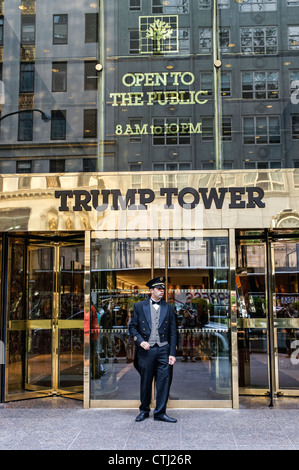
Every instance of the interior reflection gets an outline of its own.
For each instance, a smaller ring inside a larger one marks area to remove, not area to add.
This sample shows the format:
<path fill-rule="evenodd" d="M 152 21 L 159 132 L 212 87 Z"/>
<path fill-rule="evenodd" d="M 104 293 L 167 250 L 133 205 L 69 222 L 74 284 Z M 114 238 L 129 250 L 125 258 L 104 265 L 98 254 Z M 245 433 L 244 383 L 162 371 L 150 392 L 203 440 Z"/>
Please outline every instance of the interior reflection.
<path fill-rule="evenodd" d="M 91 273 L 91 400 L 139 400 L 139 376 L 133 365 L 135 345 L 128 333 L 128 325 L 132 315 L 135 302 L 145 299 L 149 293 L 145 284 L 151 277 L 154 268 L 154 276 L 166 275 L 166 300 L 174 306 L 177 322 L 177 362 L 173 369 L 173 377 L 170 395 L 170 400 L 230 399 L 231 387 L 229 318 L 230 308 L 228 286 L 228 242 L 226 237 L 210 238 L 202 238 L 171 240 L 118 240 L 96 239 L 92 240 Z"/>

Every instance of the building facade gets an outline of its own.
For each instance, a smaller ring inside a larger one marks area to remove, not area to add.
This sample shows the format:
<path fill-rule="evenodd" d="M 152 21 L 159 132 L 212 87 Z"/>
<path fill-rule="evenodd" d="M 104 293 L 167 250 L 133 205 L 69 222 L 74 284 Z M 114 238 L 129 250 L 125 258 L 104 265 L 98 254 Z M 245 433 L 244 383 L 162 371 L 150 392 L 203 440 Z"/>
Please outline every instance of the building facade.
<path fill-rule="evenodd" d="M 299 107 L 299 2 L 284 0 L 98 0 L 89 3 L 36 0 L 1 0 L 0 5 L 1 98 L 0 141 L 1 322 L 1 401 L 10 401 L 56 394 L 82 400 L 85 407 L 139 407 L 139 378 L 133 364 L 135 346 L 127 331 L 135 302 L 147 297 L 146 281 L 155 276 L 166 276 L 166 300 L 174 305 L 177 317 L 178 359 L 174 367 L 169 407 L 238 407 L 240 394 L 266 395 L 271 399 L 299 395 Z"/>

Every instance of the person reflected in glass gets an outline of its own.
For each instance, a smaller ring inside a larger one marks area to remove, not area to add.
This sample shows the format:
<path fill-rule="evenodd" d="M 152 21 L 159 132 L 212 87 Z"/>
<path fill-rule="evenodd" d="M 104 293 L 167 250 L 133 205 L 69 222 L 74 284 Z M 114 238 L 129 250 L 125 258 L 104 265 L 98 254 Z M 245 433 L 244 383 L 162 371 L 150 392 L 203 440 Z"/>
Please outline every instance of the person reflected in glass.
<path fill-rule="evenodd" d="M 183 334 L 182 345 L 183 353 L 183 357 L 182 361 L 187 362 L 189 354 L 192 362 L 196 362 L 196 355 L 195 334 L 193 330 L 196 326 L 196 317 L 192 309 L 186 308 L 183 313 L 182 324 L 183 329 L 185 330 Z"/>

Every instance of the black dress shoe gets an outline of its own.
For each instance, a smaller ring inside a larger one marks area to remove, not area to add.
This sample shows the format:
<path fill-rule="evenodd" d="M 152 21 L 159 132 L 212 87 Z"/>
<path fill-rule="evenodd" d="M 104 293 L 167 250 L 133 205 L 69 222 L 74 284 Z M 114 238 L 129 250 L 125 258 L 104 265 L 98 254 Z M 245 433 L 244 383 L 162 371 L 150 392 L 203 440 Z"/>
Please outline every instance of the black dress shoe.
<path fill-rule="evenodd" d="M 154 416 L 154 420 L 158 421 L 162 421 L 172 423 L 176 423 L 177 421 L 177 419 L 173 418 L 170 417 L 165 414 L 162 414 Z"/>
<path fill-rule="evenodd" d="M 139 415 L 137 416 L 135 420 L 136 422 L 140 422 L 144 420 L 149 417 L 149 412 L 141 411 Z"/>

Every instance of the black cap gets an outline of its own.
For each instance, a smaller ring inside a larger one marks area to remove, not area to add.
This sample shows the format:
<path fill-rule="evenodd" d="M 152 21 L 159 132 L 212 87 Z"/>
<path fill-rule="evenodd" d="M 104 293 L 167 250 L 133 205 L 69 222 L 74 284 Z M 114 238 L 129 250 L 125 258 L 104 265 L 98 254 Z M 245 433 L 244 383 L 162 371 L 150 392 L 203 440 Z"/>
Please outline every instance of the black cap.
<path fill-rule="evenodd" d="M 161 277 L 157 277 L 147 282 L 146 285 L 148 287 L 151 289 L 156 287 L 165 289 L 165 277 L 159 276 Z"/>

